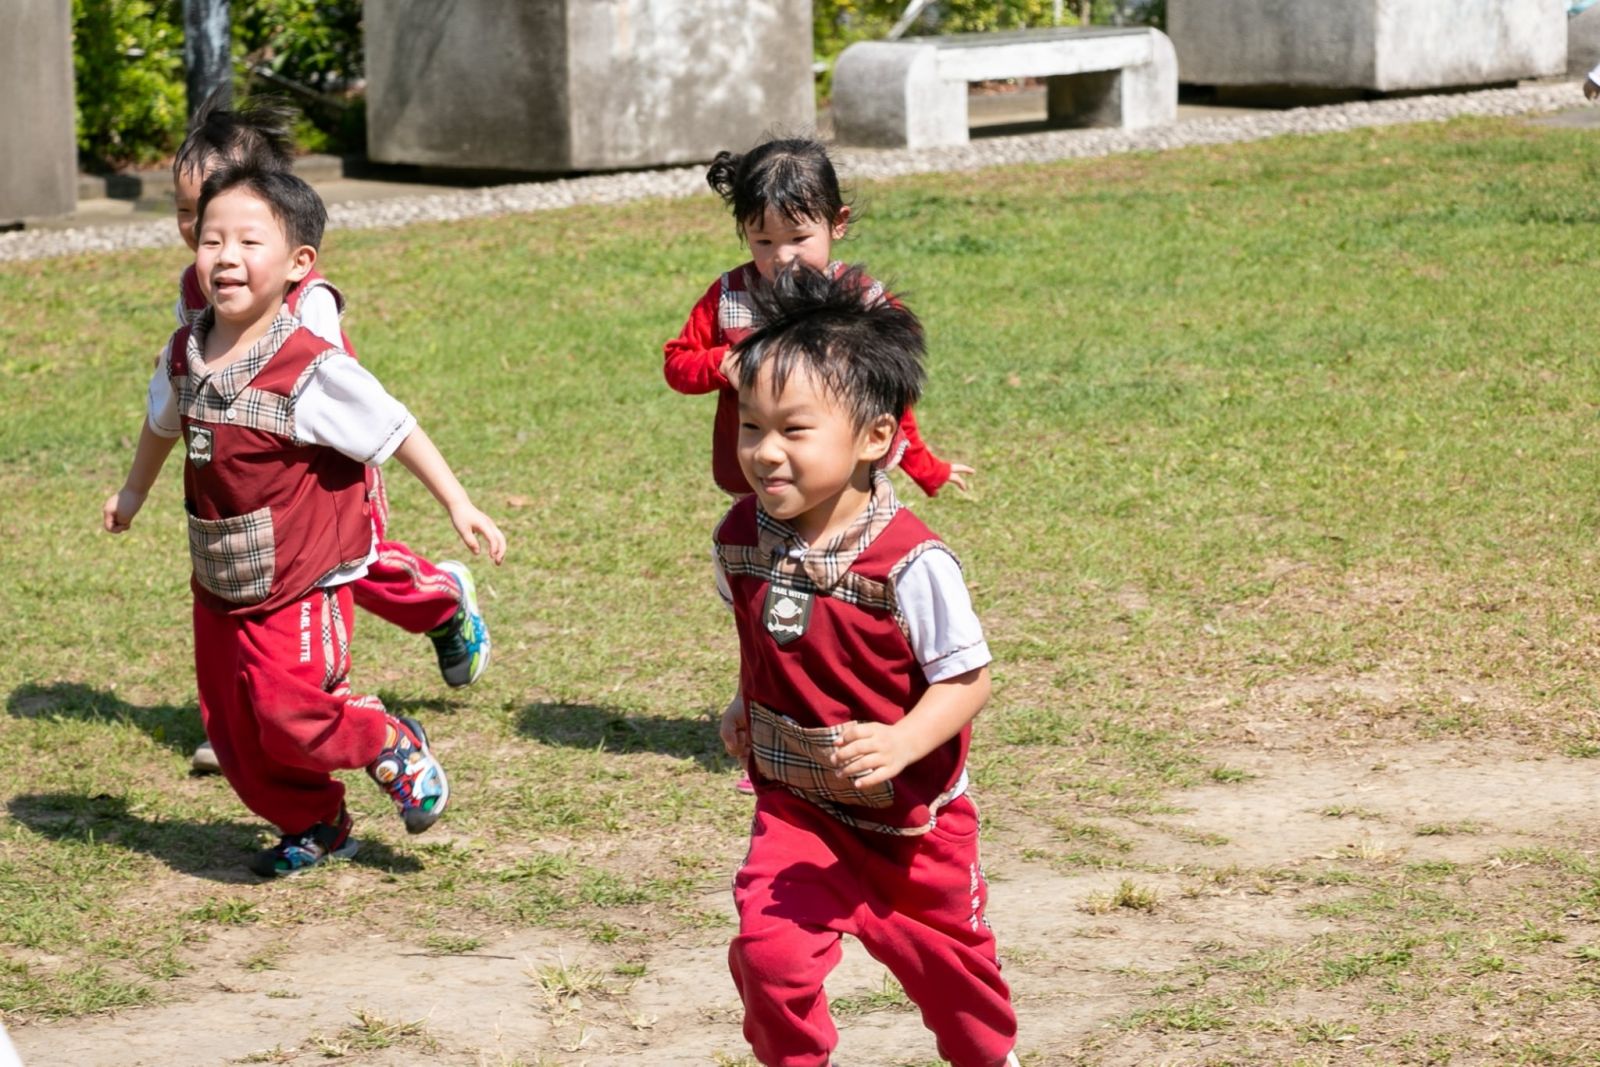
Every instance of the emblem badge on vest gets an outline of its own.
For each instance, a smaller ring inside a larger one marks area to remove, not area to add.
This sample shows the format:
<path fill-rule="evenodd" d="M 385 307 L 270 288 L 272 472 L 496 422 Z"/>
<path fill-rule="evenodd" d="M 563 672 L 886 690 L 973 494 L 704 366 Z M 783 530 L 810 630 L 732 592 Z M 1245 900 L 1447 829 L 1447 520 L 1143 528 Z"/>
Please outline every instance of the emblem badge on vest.
<path fill-rule="evenodd" d="M 765 626 L 776 642 L 781 645 L 787 644 L 803 636 L 806 631 L 812 611 L 814 595 L 774 584 L 769 586 L 764 606 Z"/>
<path fill-rule="evenodd" d="M 188 427 L 187 451 L 188 459 L 196 467 L 204 467 L 213 457 L 213 431 L 205 427 L 192 425 Z"/>

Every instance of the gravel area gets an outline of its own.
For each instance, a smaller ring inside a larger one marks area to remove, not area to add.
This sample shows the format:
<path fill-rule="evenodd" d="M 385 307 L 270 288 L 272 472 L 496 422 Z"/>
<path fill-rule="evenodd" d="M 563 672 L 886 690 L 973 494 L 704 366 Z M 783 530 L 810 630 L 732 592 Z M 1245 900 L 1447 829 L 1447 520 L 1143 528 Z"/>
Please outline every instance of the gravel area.
<path fill-rule="evenodd" d="M 1309 135 L 1396 124 L 1443 121 L 1462 116 L 1509 116 L 1560 110 L 1582 102 L 1577 83 L 1562 82 L 1453 94 L 1420 96 L 1198 119 L 1146 130 L 1093 129 L 981 138 L 961 147 L 913 150 L 835 149 L 834 156 L 846 181 L 935 172 L 967 171 L 985 167 L 1242 142 L 1287 135 Z M 411 196 L 329 205 L 330 228 L 393 228 L 416 222 L 457 220 L 558 209 L 573 206 L 708 194 L 700 165 L 481 188 L 440 195 Z M 61 230 L 23 230 L 0 235 L 0 261 L 28 260 L 79 253 L 177 245 L 179 238 L 170 219 Z"/>

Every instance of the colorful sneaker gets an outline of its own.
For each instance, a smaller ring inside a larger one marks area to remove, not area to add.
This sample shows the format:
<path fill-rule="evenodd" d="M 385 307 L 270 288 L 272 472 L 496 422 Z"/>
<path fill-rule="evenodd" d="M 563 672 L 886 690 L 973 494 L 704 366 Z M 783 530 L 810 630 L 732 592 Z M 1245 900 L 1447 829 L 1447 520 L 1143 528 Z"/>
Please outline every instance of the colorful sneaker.
<path fill-rule="evenodd" d="M 351 837 L 352 821 L 347 811 L 342 809 L 337 825 L 317 824 L 300 835 L 282 835 L 277 846 L 258 851 L 249 864 L 251 871 L 264 877 L 281 877 L 299 873 L 331 857 L 346 858 L 355 855 L 360 843 Z"/>
<path fill-rule="evenodd" d="M 449 788 L 445 772 L 428 747 L 427 736 L 420 723 L 413 718 L 388 716 L 389 738 L 385 748 L 367 768 L 368 773 L 394 800 L 409 833 L 416 834 L 427 830 L 443 814 L 449 798 Z"/>
<path fill-rule="evenodd" d="M 210 740 L 208 740 L 201 743 L 195 750 L 191 758 L 191 767 L 194 772 L 202 774 L 221 773 L 221 768 Z"/>
<path fill-rule="evenodd" d="M 754 785 L 747 772 L 742 773 L 735 785 L 736 790 L 744 794 L 750 795 L 754 795 L 755 791 Z"/>
<path fill-rule="evenodd" d="M 452 687 L 464 687 L 478 680 L 490 661 L 490 634 L 478 606 L 474 580 L 469 569 L 459 561 L 447 560 L 439 563 L 437 567 L 455 579 L 460 588 L 462 605 L 446 624 L 426 633 L 434 644 L 441 674 L 446 684 Z"/>

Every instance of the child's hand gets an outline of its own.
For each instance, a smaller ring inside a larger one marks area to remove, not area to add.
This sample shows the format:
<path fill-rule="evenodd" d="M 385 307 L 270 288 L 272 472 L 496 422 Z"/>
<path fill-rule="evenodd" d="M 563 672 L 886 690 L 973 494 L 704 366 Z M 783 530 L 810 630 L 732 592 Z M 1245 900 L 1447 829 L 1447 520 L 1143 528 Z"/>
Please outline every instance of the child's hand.
<path fill-rule="evenodd" d="M 147 495 L 124 488 L 107 498 L 103 506 L 103 526 L 106 531 L 112 533 L 121 533 L 129 529 L 135 517 L 144 504 Z"/>
<path fill-rule="evenodd" d="M 1583 86 L 1583 90 L 1586 100 L 1592 101 L 1600 96 L 1600 83 L 1598 83 L 1592 78 L 1586 78 Z"/>
<path fill-rule="evenodd" d="M 749 736 L 742 696 L 736 694 L 724 711 L 719 722 L 719 734 L 729 755 L 741 759 L 747 756 L 749 748 Z"/>
<path fill-rule="evenodd" d="M 960 463 L 952 463 L 948 479 L 948 483 L 953 485 L 964 494 L 969 488 L 967 476 L 976 474 L 974 467 Z"/>
<path fill-rule="evenodd" d="M 452 524 L 459 537 L 475 556 L 481 553 L 481 548 L 478 534 L 482 535 L 486 543 L 490 559 L 497 565 L 502 562 L 506 548 L 506 538 L 490 518 L 469 502 L 451 509 L 449 513 Z"/>
<path fill-rule="evenodd" d="M 890 725 L 873 722 L 851 722 L 844 725 L 837 746 L 832 754 L 833 763 L 840 777 L 850 780 L 857 789 L 867 789 L 894 778 L 919 757 L 905 733 Z"/>

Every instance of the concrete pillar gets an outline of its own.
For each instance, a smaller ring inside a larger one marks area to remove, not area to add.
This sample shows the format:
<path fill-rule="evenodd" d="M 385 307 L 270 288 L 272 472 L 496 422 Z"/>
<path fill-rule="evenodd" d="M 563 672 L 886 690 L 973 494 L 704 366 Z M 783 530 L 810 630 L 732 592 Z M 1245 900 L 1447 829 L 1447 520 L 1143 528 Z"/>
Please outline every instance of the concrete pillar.
<path fill-rule="evenodd" d="M 232 100 L 231 26 L 229 0 L 183 0 L 184 38 L 184 58 L 186 74 L 187 111 L 190 119 L 213 91 L 220 90 L 219 102 L 226 107 Z"/>
<path fill-rule="evenodd" d="M 5 0 L 0 5 L 0 99 L 7 102 L 0 110 L 0 223 L 69 213 L 75 209 L 77 168 L 71 32 L 71 0 Z"/>

